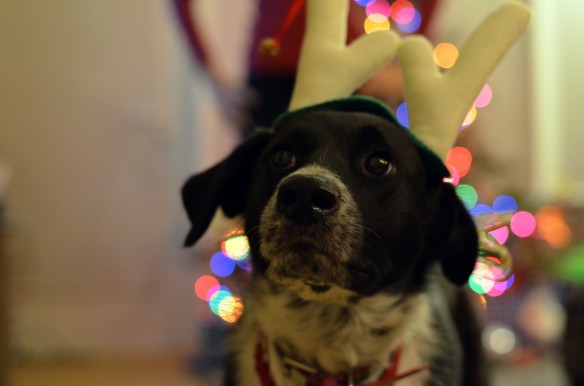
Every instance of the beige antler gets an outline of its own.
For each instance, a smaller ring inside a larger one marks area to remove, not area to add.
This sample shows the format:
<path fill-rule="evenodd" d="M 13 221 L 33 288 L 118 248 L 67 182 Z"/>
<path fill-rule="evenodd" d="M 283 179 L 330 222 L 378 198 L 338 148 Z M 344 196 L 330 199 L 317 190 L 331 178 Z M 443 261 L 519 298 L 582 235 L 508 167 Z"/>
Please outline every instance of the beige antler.
<path fill-rule="evenodd" d="M 379 31 L 361 37 L 348 46 L 346 44 L 347 32 L 348 0 L 307 0 L 307 18 L 305 35 L 301 51 L 296 81 L 289 109 L 290 111 L 332 100 L 349 96 L 375 73 L 394 58 L 400 39 L 393 31 Z"/>
<path fill-rule="evenodd" d="M 411 132 L 444 160 L 449 150 L 455 142 L 461 124 L 492 70 L 525 29 L 530 17 L 530 12 L 523 4 L 511 3 L 501 7 L 480 24 L 462 48 L 457 63 L 449 70 L 442 73 L 434 63 L 432 46 L 427 39 L 420 36 L 414 36 L 404 39 L 398 50 L 398 55 L 404 78 L 404 95 L 408 111 Z"/>

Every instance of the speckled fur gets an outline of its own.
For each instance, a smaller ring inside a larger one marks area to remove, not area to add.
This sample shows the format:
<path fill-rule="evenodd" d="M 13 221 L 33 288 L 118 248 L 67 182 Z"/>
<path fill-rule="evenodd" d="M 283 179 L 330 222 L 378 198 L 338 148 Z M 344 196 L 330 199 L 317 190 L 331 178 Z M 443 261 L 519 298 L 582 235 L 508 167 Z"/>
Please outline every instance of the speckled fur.
<path fill-rule="evenodd" d="M 344 305 L 324 303 L 318 301 L 306 302 L 301 306 L 291 306 L 297 299 L 297 293 L 282 288 L 276 294 L 267 280 L 257 280 L 253 285 L 247 297 L 247 312 L 236 334 L 235 344 L 239 347 L 238 355 L 243 364 L 250 361 L 257 341 L 249 337 L 258 336 L 260 331 L 266 334 L 272 343 L 284 348 L 291 357 L 300 359 L 304 363 L 331 373 L 344 373 L 359 366 L 372 365 L 371 381 L 375 380 L 387 364 L 391 353 L 399 344 L 403 344 L 404 352 L 400 370 L 410 369 L 421 364 L 436 351 L 436 337 L 433 332 L 431 320 L 432 315 L 428 297 L 424 293 L 406 299 L 385 294 L 381 294 L 362 299 L 354 303 L 348 302 Z M 279 386 L 295 385 L 286 376 L 277 354 L 273 353 L 270 358 L 274 378 Z M 253 366 L 241 366 L 239 374 L 241 385 L 260 386 Z M 403 381 L 401 386 L 420 385 L 427 381 L 428 374 L 423 372 Z"/>

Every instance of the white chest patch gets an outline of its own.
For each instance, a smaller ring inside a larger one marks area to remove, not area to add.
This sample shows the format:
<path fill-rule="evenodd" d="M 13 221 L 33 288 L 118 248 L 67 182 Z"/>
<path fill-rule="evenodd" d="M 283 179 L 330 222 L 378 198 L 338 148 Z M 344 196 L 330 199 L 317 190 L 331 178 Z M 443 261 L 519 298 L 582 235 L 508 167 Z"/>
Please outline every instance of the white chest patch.
<path fill-rule="evenodd" d="M 259 385 L 253 361 L 253 353 L 261 330 L 270 342 L 270 367 L 272 375 L 278 386 L 297 385 L 287 377 L 274 346 L 296 360 L 324 372 L 334 374 L 345 373 L 362 366 L 371 366 L 371 381 L 376 380 L 388 363 L 392 353 L 400 343 L 404 347 L 398 374 L 423 364 L 435 349 L 436 344 L 431 328 L 431 311 L 428 298 L 424 293 L 405 298 L 381 294 L 362 299 L 345 305 L 306 301 L 287 291 L 272 293 L 266 280 L 255 281 L 248 299 L 245 319 L 237 333 L 236 343 L 240 350 L 240 359 L 246 362 L 245 371 L 251 374 L 240 374 L 243 386 Z M 428 376 L 427 370 L 399 382 L 401 386 L 423 385 Z"/>

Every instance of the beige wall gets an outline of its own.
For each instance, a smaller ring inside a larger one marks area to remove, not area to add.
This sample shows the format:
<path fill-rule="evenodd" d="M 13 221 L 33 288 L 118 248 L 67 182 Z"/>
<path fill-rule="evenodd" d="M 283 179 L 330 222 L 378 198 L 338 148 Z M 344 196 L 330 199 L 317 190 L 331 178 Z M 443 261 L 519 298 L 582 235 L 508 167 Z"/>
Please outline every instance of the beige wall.
<path fill-rule="evenodd" d="M 14 282 L 12 318 L 16 345 L 27 354 L 40 355 L 56 351 L 146 351 L 190 348 L 193 343 L 192 263 L 180 246 L 187 225 L 177 195 L 183 180 L 206 155 L 197 153 L 196 147 L 213 148 L 221 155 L 218 135 L 200 135 L 194 127 L 205 126 L 215 113 L 204 113 L 205 103 L 195 103 L 209 93 L 208 81 L 195 73 L 183 52 L 167 2 L 154 0 L 103 1 L 99 0 L 3 0 L 0 27 L 1 68 L 0 157 L 9 163 L 14 174 L 7 207 L 12 233 L 10 253 Z"/>
<path fill-rule="evenodd" d="M 535 184 L 535 190 L 538 195 L 546 199 L 557 199 L 579 205 L 584 205 L 584 165 L 582 147 L 584 140 L 584 110 L 581 105 L 584 98 L 584 76 L 582 70 L 584 66 L 584 50 L 581 42 L 584 31 L 581 17 L 584 12 L 584 3 L 576 0 L 562 0 L 551 2 L 544 0 L 530 0 L 534 11 L 531 52 L 534 70 L 532 78 L 533 86 L 533 126 L 536 133 L 534 167 L 538 172 Z"/>

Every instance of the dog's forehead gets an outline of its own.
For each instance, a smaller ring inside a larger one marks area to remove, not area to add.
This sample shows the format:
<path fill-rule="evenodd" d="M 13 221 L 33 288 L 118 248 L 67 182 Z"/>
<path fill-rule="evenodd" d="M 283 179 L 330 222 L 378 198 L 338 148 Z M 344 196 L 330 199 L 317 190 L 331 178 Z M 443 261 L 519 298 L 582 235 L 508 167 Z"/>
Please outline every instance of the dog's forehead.
<path fill-rule="evenodd" d="M 370 142 L 377 142 L 400 147 L 404 146 L 415 149 L 407 135 L 401 128 L 386 119 L 370 113 L 362 112 L 350 112 L 330 110 L 318 110 L 309 112 L 285 121 L 276 127 L 276 137 L 284 138 L 293 137 L 301 137 L 307 139 L 350 144 L 359 139 L 364 139 Z"/>

